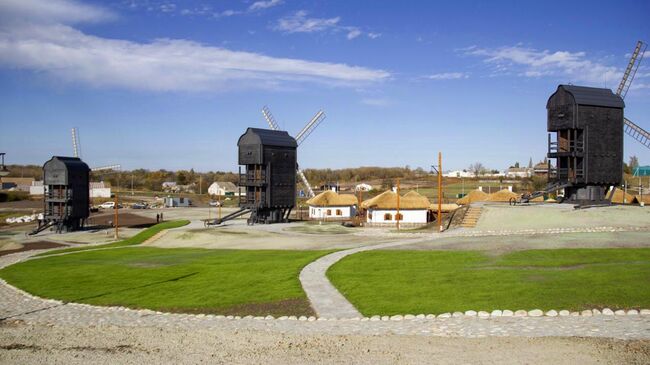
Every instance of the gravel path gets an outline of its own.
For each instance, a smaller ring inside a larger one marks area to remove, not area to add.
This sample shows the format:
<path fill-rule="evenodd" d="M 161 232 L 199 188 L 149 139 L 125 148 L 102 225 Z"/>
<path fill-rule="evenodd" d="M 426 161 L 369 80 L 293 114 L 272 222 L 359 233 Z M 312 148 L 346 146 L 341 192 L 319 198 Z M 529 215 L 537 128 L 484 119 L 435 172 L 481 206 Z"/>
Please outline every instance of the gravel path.
<path fill-rule="evenodd" d="M 403 241 L 390 242 L 369 246 L 360 247 L 336 252 L 322 257 L 304 267 L 300 274 L 299 278 L 302 286 L 314 310 L 319 317 L 330 318 L 359 318 L 364 316 L 335 288 L 327 278 L 326 273 L 329 268 L 344 257 L 360 252 L 386 248 L 409 244 L 417 243 L 418 241 L 409 240 Z"/>

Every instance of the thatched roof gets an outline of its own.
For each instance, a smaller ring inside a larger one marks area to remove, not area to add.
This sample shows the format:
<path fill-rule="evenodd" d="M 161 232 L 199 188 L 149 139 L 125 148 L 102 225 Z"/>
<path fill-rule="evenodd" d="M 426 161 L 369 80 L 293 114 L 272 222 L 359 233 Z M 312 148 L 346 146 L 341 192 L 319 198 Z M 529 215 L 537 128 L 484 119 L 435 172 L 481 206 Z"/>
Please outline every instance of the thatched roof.
<path fill-rule="evenodd" d="M 457 201 L 457 204 L 466 205 L 475 202 L 485 201 L 489 195 L 479 190 L 472 190 L 465 196 Z"/>
<path fill-rule="evenodd" d="M 368 209 L 397 209 L 397 194 L 394 192 L 389 190 L 370 199 L 363 202 L 361 207 Z M 399 208 L 405 210 L 412 210 L 429 209 L 430 203 L 428 199 L 414 191 L 412 191 L 400 197 Z"/>
<path fill-rule="evenodd" d="M 306 203 L 311 206 L 327 207 L 330 206 L 346 206 L 357 205 L 358 201 L 356 196 L 351 194 L 339 194 L 331 190 L 327 190 L 306 201 L 308 202 Z"/>
<path fill-rule="evenodd" d="M 515 198 L 516 199 L 521 196 L 506 189 L 504 189 L 497 192 L 488 195 L 486 201 L 495 202 L 509 202 L 511 198 Z"/>
<path fill-rule="evenodd" d="M 461 206 L 460 205 L 452 203 L 450 204 L 441 204 L 441 210 L 443 213 L 447 213 L 457 209 Z M 430 210 L 437 212 L 438 207 L 438 203 L 434 203 L 430 205 Z"/>

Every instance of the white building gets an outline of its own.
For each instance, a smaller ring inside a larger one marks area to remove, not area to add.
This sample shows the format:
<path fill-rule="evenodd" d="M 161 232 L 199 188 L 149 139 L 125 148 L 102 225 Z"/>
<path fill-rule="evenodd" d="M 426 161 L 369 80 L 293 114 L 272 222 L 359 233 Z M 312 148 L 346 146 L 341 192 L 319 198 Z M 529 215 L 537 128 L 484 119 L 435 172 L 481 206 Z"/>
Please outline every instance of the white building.
<path fill-rule="evenodd" d="M 306 201 L 309 208 L 309 215 L 310 219 L 348 219 L 355 216 L 357 212 L 358 201 L 355 195 L 349 194 L 339 194 L 331 190 L 327 190 Z"/>
<path fill-rule="evenodd" d="M 371 190 L 374 188 L 370 185 L 365 183 L 361 183 L 356 185 L 354 190 L 358 192 L 358 191 L 362 191 L 366 192 Z"/>
<path fill-rule="evenodd" d="M 164 200 L 164 206 L 168 208 L 175 207 L 188 207 L 192 205 L 192 203 L 190 199 L 182 197 L 165 197 Z"/>
<path fill-rule="evenodd" d="M 208 194 L 216 196 L 238 196 L 243 195 L 241 191 L 242 189 L 238 188 L 234 183 L 230 182 L 213 182 L 208 188 Z"/>
<path fill-rule="evenodd" d="M 466 170 L 453 170 L 455 171 L 450 171 L 443 173 L 444 178 L 445 177 L 456 178 L 473 178 L 474 176 L 472 173 Z"/>
<path fill-rule="evenodd" d="M 111 188 L 109 187 L 103 181 L 101 182 L 90 182 L 89 185 L 89 196 L 92 198 L 110 198 L 111 196 Z"/>
<path fill-rule="evenodd" d="M 30 187 L 29 186 L 29 191 L 30 195 L 44 195 L 44 188 L 43 181 L 33 181 Z"/>
<path fill-rule="evenodd" d="M 511 178 L 524 178 L 531 177 L 533 174 L 533 169 L 531 168 L 522 168 L 510 167 L 506 173 L 506 177 Z"/>
<path fill-rule="evenodd" d="M 412 191 L 399 198 L 399 214 L 398 211 L 398 194 L 392 191 L 387 191 L 379 195 L 362 203 L 362 207 L 367 209 L 367 224 L 371 226 L 394 226 L 399 219 L 400 225 L 409 226 L 415 226 L 426 225 L 428 221 L 430 203 L 427 198 L 414 191 Z"/>

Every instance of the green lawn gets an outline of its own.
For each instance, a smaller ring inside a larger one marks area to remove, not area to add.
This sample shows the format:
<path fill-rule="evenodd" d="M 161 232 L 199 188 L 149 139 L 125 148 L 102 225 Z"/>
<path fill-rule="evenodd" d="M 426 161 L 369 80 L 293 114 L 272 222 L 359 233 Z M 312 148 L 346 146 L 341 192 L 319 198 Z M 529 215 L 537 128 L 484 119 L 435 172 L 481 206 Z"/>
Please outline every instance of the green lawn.
<path fill-rule="evenodd" d="M 571 249 L 519 251 L 501 256 L 489 256 L 477 251 L 374 251 L 359 253 L 345 258 L 328 270 L 328 276 L 337 288 L 365 315 L 384 315 L 414 313 L 441 313 L 454 311 L 508 309 L 560 309 L 579 310 L 591 308 L 650 308 L 650 248 L 633 249 Z"/>
<path fill-rule="evenodd" d="M 97 305 L 114 305 L 165 311 L 243 315 L 309 315 L 313 314 L 298 279 L 299 272 L 306 264 L 331 251 L 271 251 L 184 249 L 165 249 L 149 247 L 123 247 L 107 250 L 79 252 L 74 254 L 41 258 L 20 263 L 0 270 L 0 276 L 11 284 L 38 296 Z"/>
<path fill-rule="evenodd" d="M 178 220 L 176 221 L 169 221 L 160 223 L 148 228 L 129 238 L 122 240 L 102 245 L 89 246 L 85 247 L 76 247 L 65 249 L 49 251 L 36 255 L 37 256 L 46 256 L 56 254 L 67 253 L 102 248 L 112 248 L 136 245 L 140 244 L 152 237 L 156 234 L 163 230 L 181 227 L 191 223 L 187 220 Z"/>

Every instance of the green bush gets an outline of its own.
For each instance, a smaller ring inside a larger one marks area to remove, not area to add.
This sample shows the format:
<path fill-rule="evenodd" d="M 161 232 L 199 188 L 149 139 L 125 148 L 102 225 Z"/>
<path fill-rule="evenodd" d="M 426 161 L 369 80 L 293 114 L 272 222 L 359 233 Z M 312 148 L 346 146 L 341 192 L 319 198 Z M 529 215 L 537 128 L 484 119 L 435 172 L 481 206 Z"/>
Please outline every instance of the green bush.
<path fill-rule="evenodd" d="M 29 199 L 29 193 L 22 191 L 8 191 L 4 192 L 0 192 L 0 202 L 8 202 L 25 200 Z"/>

